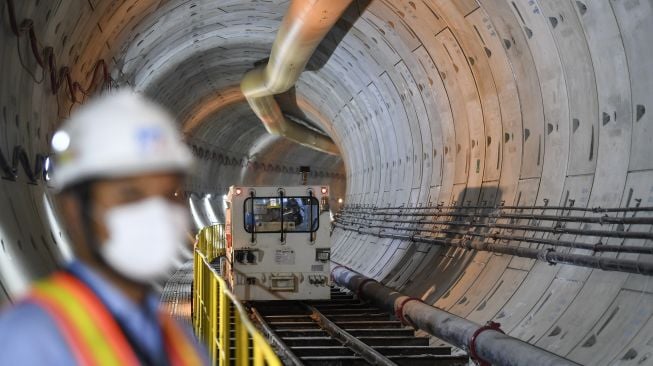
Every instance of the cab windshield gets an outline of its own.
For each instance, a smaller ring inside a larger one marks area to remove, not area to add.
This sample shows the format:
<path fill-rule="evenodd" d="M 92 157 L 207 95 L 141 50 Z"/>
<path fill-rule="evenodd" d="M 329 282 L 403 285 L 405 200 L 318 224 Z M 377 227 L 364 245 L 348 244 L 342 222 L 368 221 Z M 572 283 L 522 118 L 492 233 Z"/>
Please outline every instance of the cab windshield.
<path fill-rule="evenodd" d="M 314 197 L 250 197 L 245 200 L 244 205 L 244 222 L 245 230 L 249 233 L 280 233 L 282 229 L 284 233 L 302 232 L 304 233 L 317 231 L 319 227 L 319 201 Z"/>

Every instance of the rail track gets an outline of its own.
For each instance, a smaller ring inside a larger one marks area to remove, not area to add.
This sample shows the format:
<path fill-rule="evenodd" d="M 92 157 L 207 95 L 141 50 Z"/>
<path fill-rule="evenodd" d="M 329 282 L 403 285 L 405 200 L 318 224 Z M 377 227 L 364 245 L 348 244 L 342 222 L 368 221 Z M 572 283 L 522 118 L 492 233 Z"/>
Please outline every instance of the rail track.
<path fill-rule="evenodd" d="M 331 300 L 315 301 L 294 301 L 248 302 L 247 306 L 254 319 L 274 346 L 285 364 L 318 366 L 329 365 L 408 365 L 412 366 L 431 365 L 468 365 L 468 357 L 451 355 L 451 347 L 430 346 L 428 337 L 416 336 L 413 329 L 405 326 L 391 315 L 375 307 L 369 305 L 338 289 L 332 289 Z"/>

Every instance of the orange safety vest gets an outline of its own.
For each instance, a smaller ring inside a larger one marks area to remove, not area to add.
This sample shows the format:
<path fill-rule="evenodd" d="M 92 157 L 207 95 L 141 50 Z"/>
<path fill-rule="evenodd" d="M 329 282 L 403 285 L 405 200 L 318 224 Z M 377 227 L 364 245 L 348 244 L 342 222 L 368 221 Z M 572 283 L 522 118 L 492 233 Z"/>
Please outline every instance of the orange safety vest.
<path fill-rule="evenodd" d="M 26 300 L 41 306 L 54 320 L 69 346 L 78 365 L 91 366 L 140 365 L 139 360 L 116 321 L 99 299 L 88 287 L 75 277 L 64 272 L 58 272 L 49 278 L 36 283 L 33 290 Z M 159 317 L 164 340 L 165 350 L 172 366 L 202 365 L 203 359 L 191 340 L 186 337 L 184 330 L 179 327 L 175 320 L 162 312 Z"/>

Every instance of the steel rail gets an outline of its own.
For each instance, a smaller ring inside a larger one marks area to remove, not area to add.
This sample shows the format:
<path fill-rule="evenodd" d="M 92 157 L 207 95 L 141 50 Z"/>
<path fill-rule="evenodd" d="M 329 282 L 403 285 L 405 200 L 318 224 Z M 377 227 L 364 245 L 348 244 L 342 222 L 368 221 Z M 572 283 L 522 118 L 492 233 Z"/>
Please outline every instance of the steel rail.
<path fill-rule="evenodd" d="M 368 362 L 374 365 L 387 366 L 396 366 L 398 365 L 377 351 L 372 347 L 353 336 L 330 320 L 316 308 L 310 305 L 303 303 L 307 310 L 311 311 L 311 319 L 314 321 L 333 338 L 339 341 L 346 347 L 350 349 L 359 355 Z"/>
<path fill-rule="evenodd" d="M 278 355 L 284 360 L 284 365 L 303 366 L 304 364 L 299 357 L 295 355 L 291 348 L 287 345 L 285 343 L 269 325 L 265 320 L 263 316 L 258 312 L 254 306 L 249 306 L 249 310 L 262 329 L 261 329 L 269 341 L 277 350 L 280 354 Z"/>
<path fill-rule="evenodd" d="M 343 222 L 347 224 L 365 226 L 369 228 L 391 229 L 395 230 L 437 233 L 441 233 L 464 236 L 467 235 L 480 237 L 497 240 L 503 240 L 520 241 L 532 243 L 549 245 L 568 248 L 588 250 L 596 252 L 636 253 L 639 254 L 653 254 L 653 247 L 631 246 L 627 246 L 604 244 L 600 241 L 594 244 L 582 243 L 552 239 L 539 238 L 523 236 L 508 235 L 504 235 L 496 233 L 484 233 L 460 231 L 456 231 L 444 229 L 432 229 L 404 227 L 388 227 L 381 225 L 364 224 L 340 219 L 339 222 Z M 429 222 L 422 222 L 423 225 L 432 224 Z"/>
<path fill-rule="evenodd" d="M 462 239 L 458 240 L 427 237 L 415 235 L 409 235 L 393 234 L 350 228 L 337 222 L 333 225 L 342 229 L 375 236 L 383 238 L 388 238 L 412 241 L 421 243 L 461 248 L 471 250 L 483 251 L 517 256 L 545 261 L 551 264 L 567 264 L 591 268 L 648 275 L 653 275 L 653 262 L 647 262 L 616 258 L 599 257 L 593 256 L 568 253 L 560 253 L 551 248 L 541 249 L 513 246 Z"/>

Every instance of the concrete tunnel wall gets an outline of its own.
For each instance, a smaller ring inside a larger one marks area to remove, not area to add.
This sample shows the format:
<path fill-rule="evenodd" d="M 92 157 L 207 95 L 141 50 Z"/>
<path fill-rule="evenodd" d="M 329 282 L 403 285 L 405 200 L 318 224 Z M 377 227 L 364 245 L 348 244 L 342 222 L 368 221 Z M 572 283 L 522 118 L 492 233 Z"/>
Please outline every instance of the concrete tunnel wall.
<path fill-rule="evenodd" d="M 59 65 L 69 65 L 74 78 L 88 83 L 95 60 L 104 59 L 118 85 L 130 84 L 168 106 L 176 114 L 202 163 L 186 189 L 197 202 L 211 192 L 216 210 L 225 187 L 237 183 L 297 183 L 296 165 L 311 165 L 316 174 L 310 179 L 333 184 L 332 199 L 343 195 L 347 204 L 388 205 L 439 203 L 499 203 L 521 205 L 628 206 L 650 206 L 653 199 L 652 116 L 653 69 L 650 62 L 653 30 L 653 2 L 649 0 L 464 0 L 360 1 L 354 4 L 320 46 L 292 92 L 279 98 L 283 111 L 330 135 L 341 149 L 342 158 L 323 155 L 268 135 L 236 91 L 242 74 L 267 57 L 288 1 L 208 1 L 204 0 L 48 2 L 35 0 L 16 3 L 17 18 L 32 18 L 41 46 L 52 45 Z M 646 276 L 544 263 L 510 256 L 470 252 L 367 236 L 337 229 L 333 234 L 334 260 L 456 314 L 481 323 L 493 318 L 507 333 L 586 365 L 653 365 L 653 285 Z M 2 21 L 2 123 L 1 150 L 7 157 L 20 145 L 33 163 L 37 154 L 48 154 L 51 134 L 70 109 L 65 87 L 52 96 L 48 79 L 38 84 L 42 71 L 32 57 L 27 35 L 16 40 L 9 27 L 7 2 L 1 2 Z M 20 167 L 17 180 L 0 180 L 0 261 L 1 301 L 16 297 L 31 279 L 50 271 L 65 251 L 57 229 L 51 228 L 43 202 L 48 186 L 41 180 L 32 185 Z M 632 246 L 652 243 L 627 240 Z"/>

